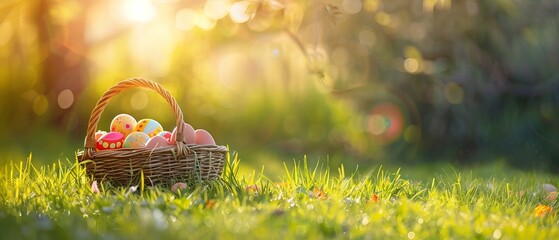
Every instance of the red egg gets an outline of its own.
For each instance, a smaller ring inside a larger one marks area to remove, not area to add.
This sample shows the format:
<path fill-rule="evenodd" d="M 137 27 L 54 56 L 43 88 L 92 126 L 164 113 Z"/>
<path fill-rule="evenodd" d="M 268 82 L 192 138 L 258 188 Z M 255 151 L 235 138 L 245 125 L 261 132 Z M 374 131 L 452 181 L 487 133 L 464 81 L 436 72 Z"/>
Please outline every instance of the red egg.
<path fill-rule="evenodd" d="M 211 135 L 210 133 L 203 129 L 197 129 L 195 132 L 195 134 L 196 144 L 203 145 L 215 145 L 215 141 Z"/>
<path fill-rule="evenodd" d="M 123 134 L 119 132 L 110 132 L 106 134 L 100 137 L 100 138 L 97 142 L 97 149 L 100 150 L 115 149 L 122 148 L 124 139 L 124 134 Z"/>
<path fill-rule="evenodd" d="M 187 144 L 195 144 L 196 142 L 195 138 L 196 138 L 194 129 L 193 128 L 190 124 L 186 123 L 184 125 L 184 130 L 183 132 L 185 136 L 185 140 Z M 177 129 L 176 126 L 172 133 L 170 141 L 171 144 L 175 144 L 176 143 L 176 139 Z"/>
<path fill-rule="evenodd" d="M 147 142 L 145 147 L 148 148 L 156 148 L 166 146 L 170 145 L 169 144 L 169 142 L 164 137 L 160 136 L 154 136 Z"/>

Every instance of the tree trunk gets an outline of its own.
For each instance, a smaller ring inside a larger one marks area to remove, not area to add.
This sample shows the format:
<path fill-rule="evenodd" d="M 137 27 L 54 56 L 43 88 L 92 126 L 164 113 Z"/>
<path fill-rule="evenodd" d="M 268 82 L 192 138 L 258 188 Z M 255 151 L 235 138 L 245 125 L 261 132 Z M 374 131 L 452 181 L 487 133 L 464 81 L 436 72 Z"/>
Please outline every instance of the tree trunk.
<path fill-rule="evenodd" d="M 86 13 L 90 1 L 80 1 L 80 5 L 78 12 L 74 14 L 72 18 L 62 23 L 55 21 L 55 16 L 51 15 L 50 10 L 56 4 L 61 4 L 57 1 L 49 0 L 39 0 L 35 21 L 38 35 L 40 54 L 44 58 L 40 72 L 40 81 L 42 82 L 44 93 L 48 100 L 49 106 L 49 121 L 51 125 L 68 132 L 75 132 L 76 128 L 80 128 L 84 121 L 78 118 L 79 115 L 74 112 L 75 101 L 86 87 L 88 83 L 88 62 L 86 58 L 89 48 L 85 41 Z"/>

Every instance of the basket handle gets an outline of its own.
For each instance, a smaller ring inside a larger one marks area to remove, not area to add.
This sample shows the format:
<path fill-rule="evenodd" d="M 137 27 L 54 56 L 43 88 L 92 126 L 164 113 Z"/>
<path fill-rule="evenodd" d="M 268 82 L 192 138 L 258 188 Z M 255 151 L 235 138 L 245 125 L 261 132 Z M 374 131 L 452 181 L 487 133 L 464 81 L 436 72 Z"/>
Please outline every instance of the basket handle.
<path fill-rule="evenodd" d="M 89 149 L 95 151 L 96 147 L 95 134 L 101 115 L 112 97 L 128 89 L 136 87 L 145 87 L 154 90 L 162 96 L 172 108 L 175 114 L 177 131 L 177 143 L 185 143 L 183 132 L 184 127 L 183 114 L 181 110 L 173 96 L 159 84 L 155 82 L 141 78 L 130 78 L 120 82 L 106 91 L 98 101 L 91 114 L 89 119 L 86 137 L 84 146 L 86 151 Z"/>

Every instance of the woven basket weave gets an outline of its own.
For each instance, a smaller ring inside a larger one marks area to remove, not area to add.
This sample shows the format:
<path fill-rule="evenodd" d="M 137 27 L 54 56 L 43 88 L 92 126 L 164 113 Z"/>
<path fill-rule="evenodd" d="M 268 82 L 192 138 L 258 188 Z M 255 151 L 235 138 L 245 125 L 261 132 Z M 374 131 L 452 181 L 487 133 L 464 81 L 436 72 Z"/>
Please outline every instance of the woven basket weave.
<path fill-rule="evenodd" d="M 104 180 L 121 185 L 133 184 L 138 183 L 142 175 L 146 184 L 154 184 L 161 183 L 168 184 L 176 180 L 193 182 L 194 181 L 215 180 L 220 176 L 224 166 L 224 160 L 227 150 L 226 146 L 212 145 L 200 145 L 186 144 L 183 132 L 184 127 L 183 114 L 175 99 L 171 96 L 169 92 L 155 82 L 139 78 L 131 78 L 119 83 L 107 90 L 99 100 L 93 110 L 90 117 L 83 151 L 78 152 L 79 161 L 85 163 L 87 173 L 91 175 L 97 180 Z M 157 148 L 123 148 L 111 150 L 96 150 L 95 132 L 102 113 L 112 97 L 128 89 L 136 87 L 143 87 L 151 89 L 163 96 L 174 112 L 176 119 L 177 135 L 176 144 Z"/>

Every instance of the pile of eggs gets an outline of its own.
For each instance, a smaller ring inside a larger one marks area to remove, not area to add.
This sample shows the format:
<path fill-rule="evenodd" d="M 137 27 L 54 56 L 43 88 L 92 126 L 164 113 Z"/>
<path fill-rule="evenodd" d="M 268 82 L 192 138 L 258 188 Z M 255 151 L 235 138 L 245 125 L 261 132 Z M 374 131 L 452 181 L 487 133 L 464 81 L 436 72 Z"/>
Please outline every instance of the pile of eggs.
<path fill-rule="evenodd" d="M 176 144 L 177 127 L 172 132 L 166 131 L 163 128 L 158 122 L 152 119 L 143 119 L 136 122 L 135 118 L 127 114 L 118 114 L 112 121 L 110 125 L 110 132 L 100 131 L 96 132 L 95 137 L 97 150 L 103 150 L 123 148 L 156 148 Z M 197 144 L 201 145 L 210 144 L 215 145 L 215 142 L 210 133 L 202 129 L 195 130 L 191 125 L 185 123 L 183 132 L 185 140 L 187 144 Z"/>

